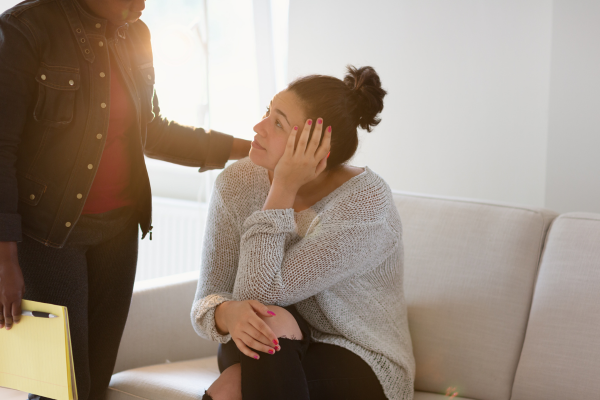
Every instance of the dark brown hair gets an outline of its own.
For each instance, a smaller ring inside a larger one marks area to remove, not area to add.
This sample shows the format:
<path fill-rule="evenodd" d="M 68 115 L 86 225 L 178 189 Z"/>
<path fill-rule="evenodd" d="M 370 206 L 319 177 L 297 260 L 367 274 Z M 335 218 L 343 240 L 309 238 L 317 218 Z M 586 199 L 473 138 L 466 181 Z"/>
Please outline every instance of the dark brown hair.
<path fill-rule="evenodd" d="M 289 84 L 288 89 L 296 94 L 304 104 L 307 117 L 316 121 L 317 117 L 322 117 L 324 121 L 324 126 L 332 126 L 331 152 L 328 162 L 327 169 L 332 169 L 348 161 L 356 152 L 358 145 L 358 127 L 371 132 L 374 127 L 379 124 L 380 120 L 377 116 L 383 110 L 383 99 L 387 93 L 381 86 L 380 78 L 374 69 L 369 66 L 357 68 L 348 65 L 346 74 L 343 80 L 330 76 L 312 75 L 300 78 Z"/>

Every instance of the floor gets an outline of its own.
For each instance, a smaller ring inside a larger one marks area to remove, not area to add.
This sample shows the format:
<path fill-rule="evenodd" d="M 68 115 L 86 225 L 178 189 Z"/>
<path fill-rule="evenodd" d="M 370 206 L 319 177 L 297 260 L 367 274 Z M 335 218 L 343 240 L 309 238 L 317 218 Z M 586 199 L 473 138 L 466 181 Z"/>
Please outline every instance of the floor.
<path fill-rule="evenodd" d="M 0 387 L 0 399 L 5 400 L 26 400 L 27 398 L 27 393 L 17 391 L 10 389 Z"/>

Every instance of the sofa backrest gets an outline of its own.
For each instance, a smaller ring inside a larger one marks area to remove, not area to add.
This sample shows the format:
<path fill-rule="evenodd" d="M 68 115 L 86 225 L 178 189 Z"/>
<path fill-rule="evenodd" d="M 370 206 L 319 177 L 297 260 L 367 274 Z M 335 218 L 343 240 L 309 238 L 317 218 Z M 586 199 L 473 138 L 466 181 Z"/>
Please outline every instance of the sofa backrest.
<path fill-rule="evenodd" d="M 541 263 L 523 349 L 515 379 L 512 400 L 577 399 L 600 399 L 600 214 L 582 213 L 568 213 L 560 216 L 552 224 Z"/>
<path fill-rule="evenodd" d="M 486 400 L 509 400 L 523 341 L 540 257 L 548 227 L 557 214 L 549 210 L 405 193 L 394 193 L 394 199 L 402 220 L 405 257 L 404 287 L 408 308 L 409 323 L 416 362 L 415 390 L 442 394 L 458 392 L 458 396 Z"/>

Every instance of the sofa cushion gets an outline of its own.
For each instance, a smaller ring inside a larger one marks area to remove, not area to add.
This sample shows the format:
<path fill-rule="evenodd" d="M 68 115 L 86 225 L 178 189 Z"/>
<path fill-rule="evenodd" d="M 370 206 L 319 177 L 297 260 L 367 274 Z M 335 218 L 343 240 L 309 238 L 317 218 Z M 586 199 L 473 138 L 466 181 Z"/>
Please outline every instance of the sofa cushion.
<path fill-rule="evenodd" d="M 219 375 L 216 356 L 200 359 L 142 367 L 114 374 L 105 400 L 198 400 L 205 391 Z M 450 396 L 421 392 L 416 392 L 413 400 L 448 400 Z M 458 397 L 452 397 L 458 400 L 471 400 Z"/>
<path fill-rule="evenodd" d="M 547 229 L 557 213 L 542 209 L 400 193 L 396 193 L 394 197 L 402 220 L 405 255 L 404 289 L 408 307 L 409 323 L 416 362 L 415 390 L 443 394 L 453 386 L 460 396 L 490 400 L 509 400 L 524 336 L 539 261 Z"/>
<path fill-rule="evenodd" d="M 204 358 L 149 366 L 123 371 L 112 376 L 106 400 L 131 400 L 135 399 L 158 400 L 198 400 L 209 386 L 218 378 L 219 374 L 217 363 L 217 357 Z"/>
<path fill-rule="evenodd" d="M 554 221 L 549 233 L 547 245 L 543 255 L 524 345 L 515 380 L 512 400 L 575 399 L 600 399 L 600 214 L 580 213 L 569 213 L 562 215 Z"/>
<path fill-rule="evenodd" d="M 451 394 L 449 395 L 445 395 L 425 392 L 415 391 L 413 400 L 448 400 L 452 399 L 459 400 L 472 400 L 462 397 L 454 396 Z M 448 391 L 448 393 L 453 393 L 455 392 Z"/>

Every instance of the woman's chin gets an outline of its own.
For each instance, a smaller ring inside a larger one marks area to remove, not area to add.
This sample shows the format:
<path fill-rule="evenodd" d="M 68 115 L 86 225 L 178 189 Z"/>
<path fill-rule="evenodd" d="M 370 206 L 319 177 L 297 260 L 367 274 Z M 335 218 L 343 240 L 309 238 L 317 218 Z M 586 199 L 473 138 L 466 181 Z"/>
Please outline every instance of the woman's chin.
<path fill-rule="evenodd" d="M 261 160 L 262 158 L 258 151 L 253 148 L 251 148 L 249 153 L 249 157 L 251 161 L 255 164 L 259 166 L 262 166 Z"/>

